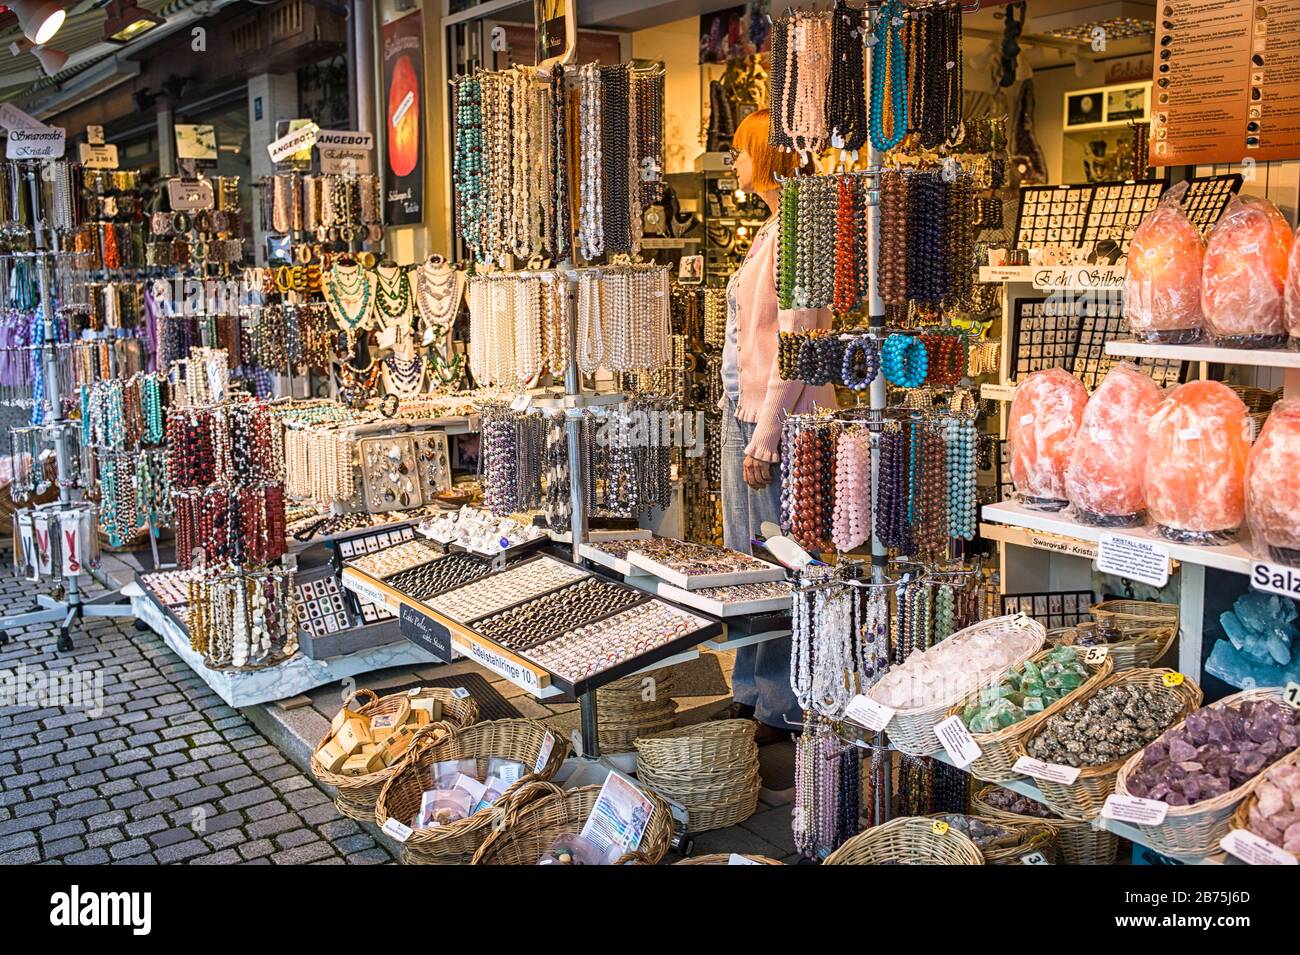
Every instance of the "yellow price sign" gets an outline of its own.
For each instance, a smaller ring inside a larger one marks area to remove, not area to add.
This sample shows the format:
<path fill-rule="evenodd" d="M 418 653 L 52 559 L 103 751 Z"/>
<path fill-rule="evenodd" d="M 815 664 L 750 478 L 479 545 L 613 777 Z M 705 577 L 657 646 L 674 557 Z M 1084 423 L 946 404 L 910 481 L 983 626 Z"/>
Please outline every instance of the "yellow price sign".
<path fill-rule="evenodd" d="M 1165 686 L 1171 688 L 1181 685 L 1184 681 L 1184 675 L 1179 672 L 1173 672 L 1162 675 L 1162 681 Z"/>
<path fill-rule="evenodd" d="M 940 820 L 935 820 L 932 827 L 932 831 L 937 835 L 945 835 L 949 830 L 949 825 L 947 822 Z"/>

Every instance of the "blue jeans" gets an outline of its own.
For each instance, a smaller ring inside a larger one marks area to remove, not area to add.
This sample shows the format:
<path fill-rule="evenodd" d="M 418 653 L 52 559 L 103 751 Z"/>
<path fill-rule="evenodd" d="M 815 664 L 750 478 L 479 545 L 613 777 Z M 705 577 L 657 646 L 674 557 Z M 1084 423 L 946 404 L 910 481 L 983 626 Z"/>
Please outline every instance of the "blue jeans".
<path fill-rule="evenodd" d="M 780 524 L 780 491 L 779 468 L 774 464 L 773 481 L 764 489 L 753 489 L 745 483 L 743 473 L 744 453 L 756 428 L 755 424 L 736 420 L 734 402 L 729 399 L 722 420 L 721 471 L 724 541 L 726 547 L 745 553 L 751 553 L 750 539 L 761 537 L 760 525 L 765 521 Z M 798 730 L 791 722 L 803 718 L 790 684 L 791 640 L 787 637 L 737 649 L 732 677 L 733 700 L 753 707 L 758 722 L 781 729 Z"/>

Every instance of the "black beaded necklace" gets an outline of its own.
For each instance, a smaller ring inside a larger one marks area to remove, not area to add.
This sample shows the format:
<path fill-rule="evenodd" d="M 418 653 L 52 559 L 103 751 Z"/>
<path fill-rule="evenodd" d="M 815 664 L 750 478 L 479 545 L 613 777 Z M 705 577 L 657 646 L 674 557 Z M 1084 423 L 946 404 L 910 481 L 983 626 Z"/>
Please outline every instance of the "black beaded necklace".
<path fill-rule="evenodd" d="M 630 252 L 632 243 L 630 223 L 629 165 L 628 66 L 601 67 L 603 118 L 602 126 L 603 200 L 605 249 L 610 254 Z"/>
<path fill-rule="evenodd" d="M 842 0 L 837 0 L 832 16 L 831 61 L 829 93 L 827 103 L 827 125 L 832 135 L 832 145 L 848 151 L 856 151 L 865 143 L 867 132 L 865 77 L 863 65 L 862 14 L 853 10 Z"/>

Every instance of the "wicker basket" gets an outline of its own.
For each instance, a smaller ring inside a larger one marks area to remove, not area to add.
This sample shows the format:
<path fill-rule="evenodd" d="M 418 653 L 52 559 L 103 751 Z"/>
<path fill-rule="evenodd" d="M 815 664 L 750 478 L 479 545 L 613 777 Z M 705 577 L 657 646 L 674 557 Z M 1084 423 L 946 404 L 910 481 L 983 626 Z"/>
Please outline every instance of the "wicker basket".
<path fill-rule="evenodd" d="M 1288 764 L 1294 765 L 1300 763 L 1300 750 L 1297 750 L 1279 760 L 1259 774 L 1246 788 L 1247 792 L 1238 804 L 1230 819 L 1229 830 L 1244 829 L 1248 828 L 1248 823 L 1250 810 L 1257 804 L 1258 800 L 1256 792 L 1261 782 L 1267 777 L 1270 770 Z"/>
<path fill-rule="evenodd" d="M 383 785 L 399 771 L 405 762 L 405 758 L 378 772 L 362 776 L 345 776 L 329 772 L 318 760 L 317 752 L 333 735 L 328 732 L 311 755 L 311 771 L 320 782 L 336 789 L 335 804 L 341 815 L 360 821 L 372 821 L 375 816 L 375 804 Z M 420 691 L 423 696 L 436 698 L 442 703 L 443 721 L 418 730 L 417 738 L 431 732 L 444 734 L 443 723 L 462 727 L 478 722 L 479 708 L 472 698 L 457 698 L 451 689 L 430 687 Z M 370 689 L 362 689 L 350 695 L 343 706 L 348 709 L 359 700 L 367 700 L 356 712 L 366 719 L 398 711 L 402 701 L 410 698 L 406 692 L 380 697 Z"/>
<path fill-rule="evenodd" d="M 527 774 L 506 790 L 494 805 L 467 818 L 444 826 L 414 831 L 403 846 L 402 861 L 406 864 L 461 864 L 469 862 L 493 826 L 520 801 L 521 793 L 529 783 L 548 780 L 558 771 L 567 754 L 568 745 L 561 737 L 539 722 L 524 718 L 483 722 L 439 736 L 426 735 L 414 743 L 411 754 L 398 773 L 385 783 L 376 802 L 375 820 L 381 827 L 391 817 L 407 824 L 419 810 L 432 764 L 445 759 L 499 757 L 517 760 L 529 767 L 536 765 L 548 733 L 553 741 L 551 751 L 540 772 Z"/>
<path fill-rule="evenodd" d="M 975 843 L 987 865 L 1022 865 L 1024 856 L 1036 852 L 1042 853 L 1049 864 L 1056 864 L 1058 853 L 1056 829 L 1053 824 L 1044 820 L 1029 823 L 997 821 L 985 817 L 981 821 L 999 826 L 1021 837 L 1014 845 L 984 848 Z M 955 814 L 947 813 L 933 813 L 929 818 L 944 819 Z"/>
<path fill-rule="evenodd" d="M 680 866 L 685 865 L 729 865 L 733 855 L 739 856 L 753 864 L 761 865 L 780 866 L 785 863 L 764 856 L 749 854 L 738 854 L 718 853 L 686 858 L 672 864 Z"/>
<path fill-rule="evenodd" d="M 687 809 L 689 830 L 700 832 L 734 825 L 750 817 L 757 809 L 761 781 L 759 773 L 758 748 L 754 738 L 756 724 L 749 720 L 723 720 L 686 726 L 638 739 L 634 742 L 638 753 L 637 775 L 648 788 Z"/>
<path fill-rule="evenodd" d="M 1180 623 L 1180 615 L 1178 605 L 1135 600 L 1115 599 L 1092 605 L 1090 612 L 1099 623 L 1118 629 L 1124 634 L 1124 639 L 1107 645 L 1109 655 L 1113 657 L 1115 672 L 1136 668 L 1154 666 L 1165 654 L 1178 636 Z"/>
<path fill-rule="evenodd" d="M 936 820 L 926 817 L 900 817 L 851 837 L 825 859 L 823 865 L 871 865 L 889 862 L 912 865 L 984 865 L 984 858 L 972 840 L 957 830 L 950 827 L 940 834 L 936 829 Z"/>
<path fill-rule="evenodd" d="M 1050 706 L 1015 724 L 991 733 L 973 734 L 982 754 L 965 769 L 977 779 L 990 782 L 1002 782 L 1021 778 L 1012 768 L 1019 755 L 1016 746 L 1046 720 L 1078 699 L 1111 674 L 1113 664 L 1108 656 L 1101 665 L 1088 667 L 1093 673 L 1083 684 Z M 948 711 L 948 716 L 961 715 L 968 700 L 977 695 L 978 691 Z M 1045 651 L 1030 659 L 1040 664 L 1051 651 Z"/>
<path fill-rule="evenodd" d="M 636 738 L 672 729 L 676 722 L 677 704 L 671 697 L 673 680 L 671 668 L 665 668 L 649 674 L 641 673 L 630 675 L 600 688 L 596 692 L 600 751 L 604 753 L 621 753 L 633 751 Z M 654 679 L 654 699 L 648 701 L 643 698 L 646 679 Z"/>
<path fill-rule="evenodd" d="M 507 813 L 504 824 L 490 832 L 471 860 L 473 865 L 535 865 L 543 854 L 561 834 L 580 831 L 596 803 L 602 786 L 595 785 L 566 790 L 549 783 L 533 782 L 524 787 L 517 802 Z M 667 853 L 673 833 L 673 819 L 667 804 L 653 793 L 646 793 L 655 804 L 638 850 L 620 857 L 614 864 L 656 865 Z"/>
<path fill-rule="evenodd" d="M 995 807 L 984 800 L 985 795 L 995 787 L 986 785 L 971 797 L 971 810 L 973 814 L 1007 825 L 1049 825 L 1055 830 L 1060 862 L 1069 865 L 1112 865 L 1116 862 L 1119 839 L 1113 833 L 1093 828 L 1090 823 L 1066 820 L 1057 818 L 1048 819 L 1009 812 Z"/>
<path fill-rule="evenodd" d="M 1076 782 L 1069 785 L 1044 779 L 1035 780 L 1049 807 L 1063 818 L 1078 821 L 1090 821 L 1098 816 L 1107 797 L 1114 791 L 1117 773 L 1132 753 L 1102 765 L 1082 767 Z M 1135 684 L 1163 690 L 1174 695 L 1181 704 L 1180 720 L 1200 705 L 1203 695 L 1198 686 L 1187 678 L 1175 687 L 1164 687 L 1163 676 L 1177 672 L 1166 669 L 1133 669 L 1112 674 L 1074 701 L 1080 702 L 1111 686 Z M 1028 743 L 1044 729 L 1045 723 L 1035 728 L 1034 732 L 1022 738 L 1016 747 L 1016 757 L 1028 754 Z"/>
<path fill-rule="evenodd" d="M 940 749 L 941 745 L 934 731 L 934 726 L 946 719 L 950 708 L 970 692 L 970 687 L 963 687 L 961 692 L 934 705 L 909 709 L 897 709 L 886 728 L 890 744 L 895 748 L 910 755 L 929 755 Z M 1009 666 L 1018 666 L 1038 652 L 1044 643 L 1045 630 L 1041 623 L 1022 615 L 1010 615 L 983 621 L 950 636 L 945 643 L 976 630 L 992 630 L 1005 637 L 1019 640 L 1024 646 L 1010 662 Z M 868 696 L 877 699 L 877 684 L 868 691 Z"/>
<path fill-rule="evenodd" d="M 1269 390 L 1253 386 L 1229 385 L 1247 407 L 1255 427 L 1254 434 L 1259 436 L 1273 406 L 1283 396 L 1283 389 Z"/>
<path fill-rule="evenodd" d="M 1203 800 L 1188 806 L 1170 806 L 1162 825 L 1144 829 L 1148 845 L 1156 851 L 1175 856 L 1198 859 L 1220 852 L 1219 841 L 1228 831 L 1233 812 L 1252 790 L 1254 783 L 1271 767 L 1267 767 L 1251 780 L 1215 798 Z M 1246 702 L 1270 699 L 1282 700 L 1281 688 L 1264 688 L 1239 692 L 1210 704 L 1207 709 L 1229 707 Z M 1126 780 L 1136 771 L 1142 755 L 1141 751 L 1130 756 L 1118 772 L 1115 792 L 1128 795 Z M 1167 730 L 1157 741 L 1183 725 L 1184 720 Z"/>

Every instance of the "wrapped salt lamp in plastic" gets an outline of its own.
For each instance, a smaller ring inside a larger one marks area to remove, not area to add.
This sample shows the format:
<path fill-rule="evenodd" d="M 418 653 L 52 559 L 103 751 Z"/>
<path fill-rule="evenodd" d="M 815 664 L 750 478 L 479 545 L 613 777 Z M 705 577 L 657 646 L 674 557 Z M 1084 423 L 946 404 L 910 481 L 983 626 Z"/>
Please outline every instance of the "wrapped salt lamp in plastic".
<path fill-rule="evenodd" d="M 1254 197 L 1232 199 L 1211 233 L 1206 247 L 1201 286 L 1201 299 L 1206 325 L 1218 342 L 1228 345 L 1250 347 L 1277 347 L 1286 344 L 1287 330 L 1284 313 L 1283 294 L 1292 235 L 1286 220 L 1270 201 Z"/>
<path fill-rule="evenodd" d="M 1150 419 L 1144 482 L 1148 511 L 1163 537 L 1183 543 L 1220 544 L 1234 541 L 1245 515 L 1245 473 L 1253 427 L 1246 406 L 1230 388 L 1216 381 L 1194 381 L 1180 386 L 1170 393 Z"/>
<path fill-rule="evenodd" d="M 1291 248 L 1284 297 L 1284 313 L 1289 334 L 1292 339 L 1300 339 L 1300 231 L 1297 231 Z"/>
<path fill-rule="evenodd" d="M 1011 407 L 1008 432 L 1010 472 L 1015 489 L 1027 506 L 1045 510 L 1058 510 L 1066 506 L 1065 471 L 1069 462 L 1075 436 L 1088 400 L 1086 388 L 1078 379 L 1061 369 L 1053 368 L 1033 373 L 1017 384 Z"/>
<path fill-rule="evenodd" d="M 1150 418 L 1163 400 L 1163 391 L 1154 381 L 1129 362 L 1114 365 L 1088 400 L 1073 446 L 1065 477 L 1067 496 L 1080 522 L 1103 526 L 1133 526 L 1144 522 L 1146 505 L 1143 482 L 1148 440 L 1147 429 Z"/>
<path fill-rule="evenodd" d="M 1124 290 L 1124 314 L 1132 333 L 1141 340 L 1183 344 L 1196 341 L 1202 333 L 1201 283 L 1205 244 L 1199 231 L 1186 216 L 1180 203 L 1189 184 L 1183 181 L 1168 191 L 1155 209 L 1142 220 L 1130 242 Z"/>
<path fill-rule="evenodd" d="M 1267 546 L 1267 557 L 1300 567 L 1300 400 L 1290 399 L 1278 403 L 1272 408 L 1260 435 L 1250 452 L 1247 470 L 1247 507 L 1254 540 L 1257 545 Z"/>

